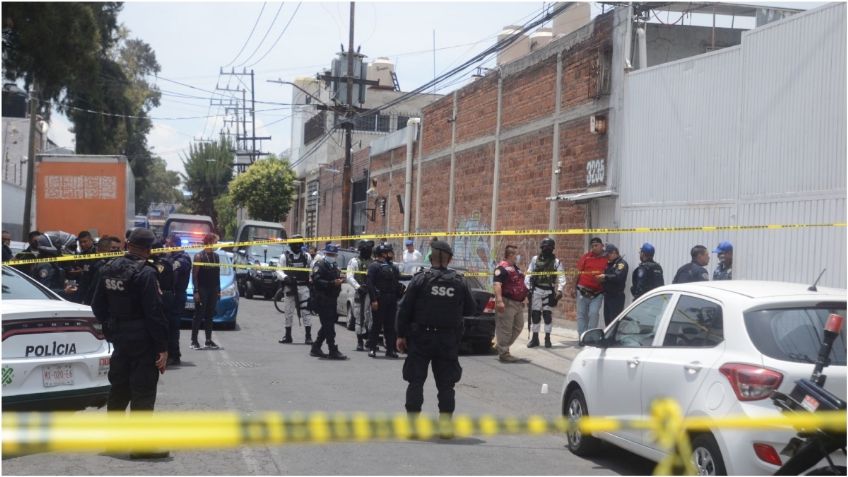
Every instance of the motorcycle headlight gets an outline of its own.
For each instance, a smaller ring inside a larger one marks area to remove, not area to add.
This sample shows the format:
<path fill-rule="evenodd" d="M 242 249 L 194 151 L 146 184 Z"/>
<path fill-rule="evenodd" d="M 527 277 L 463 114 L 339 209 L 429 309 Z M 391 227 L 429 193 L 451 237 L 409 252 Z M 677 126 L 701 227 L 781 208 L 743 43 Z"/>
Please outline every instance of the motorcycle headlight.
<path fill-rule="evenodd" d="M 227 297 L 232 297 L 237 296 L 237 289 L 234 283 L 221 291 L 221 296 L 222 298 Z"/>

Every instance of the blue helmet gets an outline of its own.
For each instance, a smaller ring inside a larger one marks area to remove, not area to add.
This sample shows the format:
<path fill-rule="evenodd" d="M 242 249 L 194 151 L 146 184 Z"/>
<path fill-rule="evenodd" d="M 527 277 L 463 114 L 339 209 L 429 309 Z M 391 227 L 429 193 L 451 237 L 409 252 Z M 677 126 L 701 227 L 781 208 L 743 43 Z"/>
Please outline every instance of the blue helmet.
<path fill-rule="evenodd" d="M 339 250 L 338 246 L 334 244 L 326 244 L 324 250 L 323 249 L 324 254 L 338 254 Z"/>
<path fill-rule="evenodd" d="M 655 253 L 655 249 L 652 244 L 646 242 L 641 246 L 640 251 L 641 252 L 645 253 L 646 255 L 653 256 Z"/>

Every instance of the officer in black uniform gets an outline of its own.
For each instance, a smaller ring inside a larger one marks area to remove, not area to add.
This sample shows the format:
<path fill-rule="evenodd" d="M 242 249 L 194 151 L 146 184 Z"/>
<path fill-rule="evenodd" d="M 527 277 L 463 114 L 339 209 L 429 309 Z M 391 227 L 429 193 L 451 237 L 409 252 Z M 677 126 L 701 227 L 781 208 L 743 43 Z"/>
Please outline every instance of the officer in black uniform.
<path fill-rule="evenodd" d="M 125 411 L 129 404 L 131 411 L 150 411 L 154 408 L 159 373 L 165 372 L 168 355 L 167 350 L 168 324 L 163 310 L 154 267 L 147 265 L 155 235 L 147 229 L 135 228 L 128 239 L 128 251 L 124 256 L 111 260 L 102 267 L 99 281 L 96 286 L 92 306 L 92 310 L 99 321 L 104 324 L 104 330 L 114 346 L 108 377 L 111 385 L 107 406 L 107 411 Z M 168 456 L 164 453 L 131 453 L 129 457 L 150 458 L 159 458 Z"/>
<path fill-rule="evenodd" d="M 397 302 L 400 295 L 399 270 L 391 262 L 388 256 L 393 255 L 392 245 L 388 244 L 377 246 L 375 250 L 375 261 L 368 266 L 366 280 L 371 306 L 373 321 L 367 345 L 369 349 L 369 357 L 376 357 L 379 335 L 382 330 L 385 341 L 386 349 L 385 356 L 389 358 L 398 358 L 399 356 L 396 351 L 395 319 L 397 311 Z"/>
<path fill-rule="evenodd" d="M 655 250 L 651 243 L 644 243 L 640 249 L 640 265 L 633 271 L 632 280 L 631 293 L 634 300 L 653 289 L 664 285 L 664 279 L 662 267 L 653 260 Z"/>
<path fill-rule="evenodd" d="M 408 413 L 415 414 L 420 413 L 423 403 L 423 386 L 426 379 L 428 366 L 432 363 L 432 369 L 438 392 L 438 407 L 443 416 L 449 417 L 455 410 L 455 385 L 461 378 L 462 370 L 458 358 L 459 346 L 463 331 L 463 317 L 476 314 L 475 302 L 461 275 L 447 267 L 453 255 L 450 245 L 442 241 L 433 241 L 431 245 L 430 260 L 432 267 L 415 275 L 411 281 L 400 303 L 397 318 L 397 349 L 408 354 L 403 369 L 403 377 L 408 383 L 405 406 Z"/>
<path fill-rule="evenodd" d="M 603 283 L 604 305 L 604 320 L 606 325 L 609 325 L 624 308 L 625 300 L 624 292 L 629 269 L 627 262 L 622 258 L 617 247 L 609 242 L 605 247 L 605 253 L 608 259 L 608 264 L 603 274 L 597 277 Z"/>
<path fill-rule="evenodd" d="M 310 298 L 318 312 L 321 325 L 316 339 L 311 348 L 310 355 L 316 357 L 337 360 L 343 360 L 348 358 L 339 351 L 335 341 L 335 323 L 337 319 L 336 304 L 343 281 L 340 271 L 336 263 L 338 252 L 338 246 L 331 244 L 327 244 L 323 252 L 323 257 L 315 262 L 312 267 L 311 277 L 314 288 L 315 296 Z M 325 354 L 321 348 L 326 339 L 330 353 Z"/>
<path fill-rule="evenodd" d="M 172 261 L 174 270 L 174 295 L 173 306 L 166 312 L 169 322 L 169 365 L 179 365 L 181 362 L 181 352 L 179 348 L 181 320 L 181 315 L 183 314 L 187 300 L 187 288 L 191 277 L 192 267 L 191 256 L 182 250 L 173 252 L 169 254 Z M 178 234 L 172 233 L 167 239 L 165 245 L 170 248 L 179 247 L 181 244 Z"/>
<path fill-rule="evenodd" d="M 162 309 L 168 324 L 168 365 L 174 365 L 179 364 L 171 353 L 171 344 L 170 340 L 172 328 L 171 321 L 173 311 L 176 298 L 175 292 L 176 288 L 175 263 L 173 258 L 169 254 L 163 253 L 151 254 L 150 264 L 155 268 L 157 280 L 161 293 Z M 155 243 L 155 248 L 164 248 L 165 242 Z"/>
<path fill-rule="evenodd" d="M 32 265 L 30 272 L 32 277 L 41 284 L 63 297 L 67 297 L 71 294 L 66 294 L 65 285 L 65 270 L 56 262 L 46 262 Z M 36 238 L 38 257 L 39 259 L 54 258 L 60 256 L 59 250 L 55 247 L 50 238 L 46 235 L 40 235 Z"/>
<path fill-rule="evenodd" d="M 707 248 L 702 245 L 696 245 L 691 249 L 690 254 L 692 258 L 691 262 L 679 268 L 673 280 L 673 284 L 687 283 L 703 281 L 709 281 L 709 274 L 705 267 L 709 262 L 709 254 Z"/>

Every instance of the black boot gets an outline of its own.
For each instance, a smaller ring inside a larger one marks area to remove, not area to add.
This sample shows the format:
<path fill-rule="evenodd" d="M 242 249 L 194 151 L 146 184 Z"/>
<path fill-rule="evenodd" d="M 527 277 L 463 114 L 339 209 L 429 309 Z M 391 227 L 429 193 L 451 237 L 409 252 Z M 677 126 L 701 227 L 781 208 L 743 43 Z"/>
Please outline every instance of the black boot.
<path fill-rule="evenodd" d="M 313 344 L 313 341 L 311 335 L 311 326 L 306 326 L 305 329 L 305 344 Z"/>
<path fill-rule="evenodd" d="M 328 358 L 332 360 L 346 360 L 347 356 L 341 353 L 336 345 L 329 345 L 329 351 Z"/>
<path fill-rule="evenodd" d="M 527 347 L 530 348 L 538 347 L 540 344 L 538 336 L 538 332 L 534 332 L 532 335 L 532 339 L 528 342 Z"/>
<path fill-rule="evenodd" d="M 376 358 L 377 354 L 377 352 L 376 348 L 369 349 L 368 356 L 372 358 Z"/>
<path fill-rule="evenodd" d="M 550 333 L 546 333 L 545 336 L 545 340 L 544 344 L 546 348 L 550 348 L 552 347 L 552 343 L 550 337 Z"/>
<path fill-rule="evenodd" d="M 346 326 L 347 330 L 351 331 L 355 331 L 356 320 L 351 318 L 350 313 L 348 316 L 348 320 Z"/>
<path fill-rule="evenodd" d="M 293 342 L 291 334 L 291 327 L 285 327 L 285 337 L 279 340 L 278 339 L 278 343 L 282 343 L 286 344 L 291 343 Z"/>
<path fill-rule="evenodd" d="M 320 345 L 321 344 L 315 343 L 311 346 L 310 356 L 322 358 L 326 358 L 328 355 L 323 352 Z"/>
<path fill-rule="evenodd" d="M 357 344 L 356 351 L 363 351 L 365 350 L 364 345 L 364 339 L 362 335 L 358 335 L 357 338 Z"/>

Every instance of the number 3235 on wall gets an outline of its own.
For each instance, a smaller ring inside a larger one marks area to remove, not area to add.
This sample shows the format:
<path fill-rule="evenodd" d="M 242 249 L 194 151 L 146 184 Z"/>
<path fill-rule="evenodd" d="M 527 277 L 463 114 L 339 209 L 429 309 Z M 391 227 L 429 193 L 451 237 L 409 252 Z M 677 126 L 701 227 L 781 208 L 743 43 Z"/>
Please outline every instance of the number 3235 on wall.
<path fill-rule="evenodd" d="M 587 186 L 603 183 L 605 180 L 605 161 L 602 159 L 587 161 L 586 168 L 587 173 L 586 178 L 586 182 Z"/>

